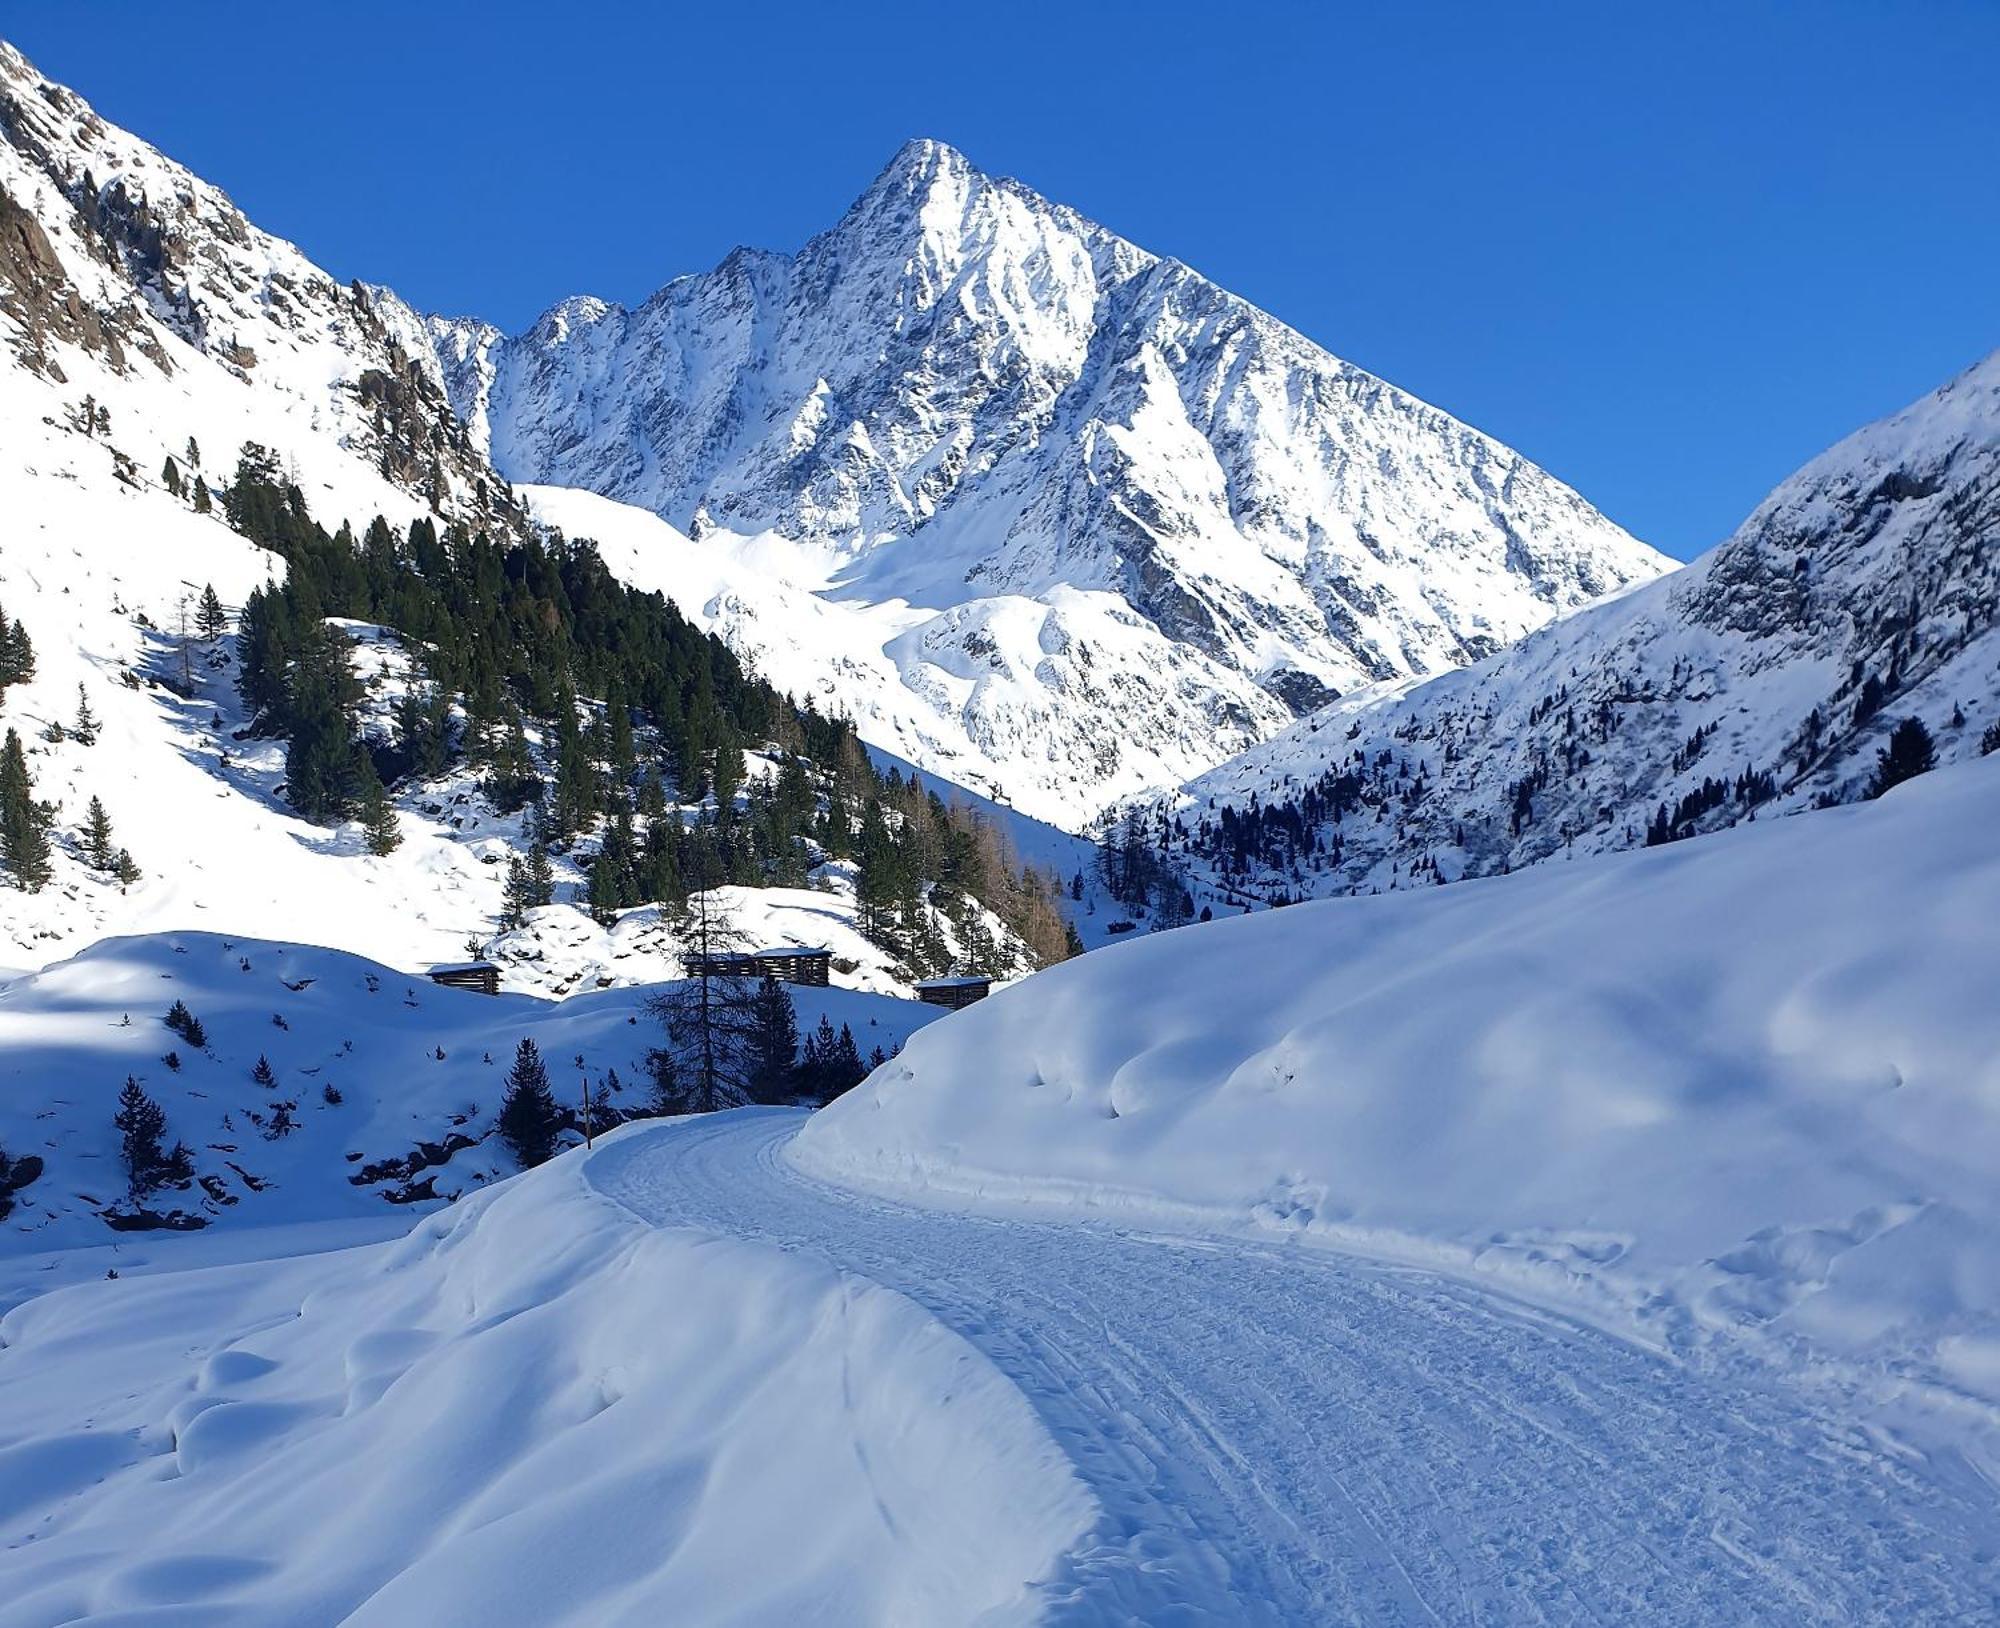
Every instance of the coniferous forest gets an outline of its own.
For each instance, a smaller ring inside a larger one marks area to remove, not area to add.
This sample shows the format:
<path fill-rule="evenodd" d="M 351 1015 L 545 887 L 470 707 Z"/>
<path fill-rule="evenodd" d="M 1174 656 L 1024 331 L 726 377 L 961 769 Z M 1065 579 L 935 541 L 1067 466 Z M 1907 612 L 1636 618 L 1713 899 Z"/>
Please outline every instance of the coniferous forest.
<path fill-rule="evenodd" d="M 251 594 L 240 612 L 238 687 L 257 734 L 286 740 L 287 799 L 302 816 L 323 823 L 359 818 L 378 853 L 397 840 L 385 790 L 470 765 L 497 811 L 527 813 L 533 846 L 509 877 L 505 926 L 554 896 L 548 851 L 569 851 L 586 872 L 584 903 L 601 919 L 639 904 L 680 905 L 691 892 L 718 885 L 805 886 L 818 863 L 853 861 L 862 930 L 920 977 L 966 967 L 1004 970 L 1021 953 L 997 941 L 986 912 L 1000 920 L 1036 965 L 1062 958 L 1074 946 L 1057 905 L 1060 881 L 1019 865 L 998 827 L 894 770 L 878 773 L 847 720 L 827 717 L 747 673 L 728 645 L 689 622 L 667 598 L 619 583 L 589 543 L 529 531 L 505 537 L 421 518 L 401 532 L 381 518 L 328 533 L 268 450 L 246 444 L 222 501 L 231 526 L 284 559 L 285 577 Z M 424 677 L 397 704 L 393 735 L 365 733 L 347 637 L 329 618 L 377 623 L 397 631 L 419 655 Z M 773 754 L 774 773 L 749 777 L 745 749 Z"/>

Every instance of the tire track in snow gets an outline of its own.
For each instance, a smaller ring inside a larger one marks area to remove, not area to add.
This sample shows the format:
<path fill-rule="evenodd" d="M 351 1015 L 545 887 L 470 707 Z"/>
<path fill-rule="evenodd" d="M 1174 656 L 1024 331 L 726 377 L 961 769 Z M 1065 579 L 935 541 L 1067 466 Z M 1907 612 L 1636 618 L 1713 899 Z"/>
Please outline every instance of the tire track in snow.
<path fill-rule="evenodd" d="M 2000 1508 L 1904 1457 L 1856 1451 L 1853 1427 L 1781 1388 L 1697 1373 L 1659 1354 L 1449 1281 L 1280 1244 L 1135 1236 L 1093 1224 L 1027 1221 L 904 1206 L 818 1184 L 790 1169 L 779 1152 L 801 1120 L 787 1111 L 748 1111 L 669 1123 L 609 1144 L 588 1167 L 597 1188 L 654 1223 L 746 1236 L 813 1253 L 910 1297 L 985 1353 L 1029 1398 L 1105 1508 L 1098 1532 L 1043 1589 L 1052 1622 L 1913 1624 L 1991 1622 L 2000 1590 Z"/>

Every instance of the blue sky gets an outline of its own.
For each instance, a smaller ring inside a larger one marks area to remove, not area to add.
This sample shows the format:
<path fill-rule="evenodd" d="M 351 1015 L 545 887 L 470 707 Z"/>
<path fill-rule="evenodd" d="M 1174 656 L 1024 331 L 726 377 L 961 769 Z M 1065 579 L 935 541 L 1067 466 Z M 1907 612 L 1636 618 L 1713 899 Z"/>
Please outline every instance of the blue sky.
<path fill-rule="evenodd" d="M 48 72 L 231 192 L 258 223 L 292 238 L 336 274 L 387 282 L 421 305 L 518 326 L 573 291 L 630 300 L 745 243 L 788 249 L 831 222 L 905 138 L 932 135 L 1247 296 L 1320 342 L 1522 449 L 1647 541 L 1686 557 L 1724 536 L 1772 483 L 1820 448 L 2000 346 L 2000 4 L 1916 3 L 1234 5 L 1104 4 L 722 6 L 314 3 L 280 6 L 15 0 L 1 28 Z"/>

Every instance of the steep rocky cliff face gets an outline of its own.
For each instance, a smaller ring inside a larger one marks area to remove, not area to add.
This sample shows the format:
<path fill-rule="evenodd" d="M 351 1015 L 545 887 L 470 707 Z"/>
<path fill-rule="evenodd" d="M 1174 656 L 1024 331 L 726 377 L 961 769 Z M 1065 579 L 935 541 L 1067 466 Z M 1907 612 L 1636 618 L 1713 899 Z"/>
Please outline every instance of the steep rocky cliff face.
<path fill-rule="evenodd" d="M 256 229 L 223 193 L 97 114 L 75 93 L 42 77 L 15 49 L 0 42 L 0 342 L 10 357 L 9 396 L 59 402 L 72 413 L 83 395 L 112 416 L 108 434 L 148 474 L 192 435 L 206 445 L 212 476 L 225 479 L 241 441 L 256 438 L 332 487 L 378 507 L 420 506 L 487 525 L 518 526 L 524 518 L 445 400 L 424 351 L 420 366 L 359 286 L 341 287 L 293 246 Z"/>

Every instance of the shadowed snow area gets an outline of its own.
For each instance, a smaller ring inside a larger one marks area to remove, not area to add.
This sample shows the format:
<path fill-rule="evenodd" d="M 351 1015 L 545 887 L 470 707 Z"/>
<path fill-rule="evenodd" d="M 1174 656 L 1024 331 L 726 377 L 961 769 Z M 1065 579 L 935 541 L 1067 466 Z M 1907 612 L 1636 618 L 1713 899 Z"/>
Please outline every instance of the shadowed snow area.
<path fill-rule="evenodd" d="M 1035 1620 L 1041 1608 L 1033 1585 L 1094 1521 L 1092 1503 L 1029 1407 L 980 1355 L 905 1299 L 806 1256 L 703 1233 L 655 1230 L 592 1191 L 579 1156 L 474 1197 L 394 1243 L 341 1253 L 86 1284 L 34 1300 L 0 1321 L 0 1623 L 352 1624 L 1001 1623 Z"/>

